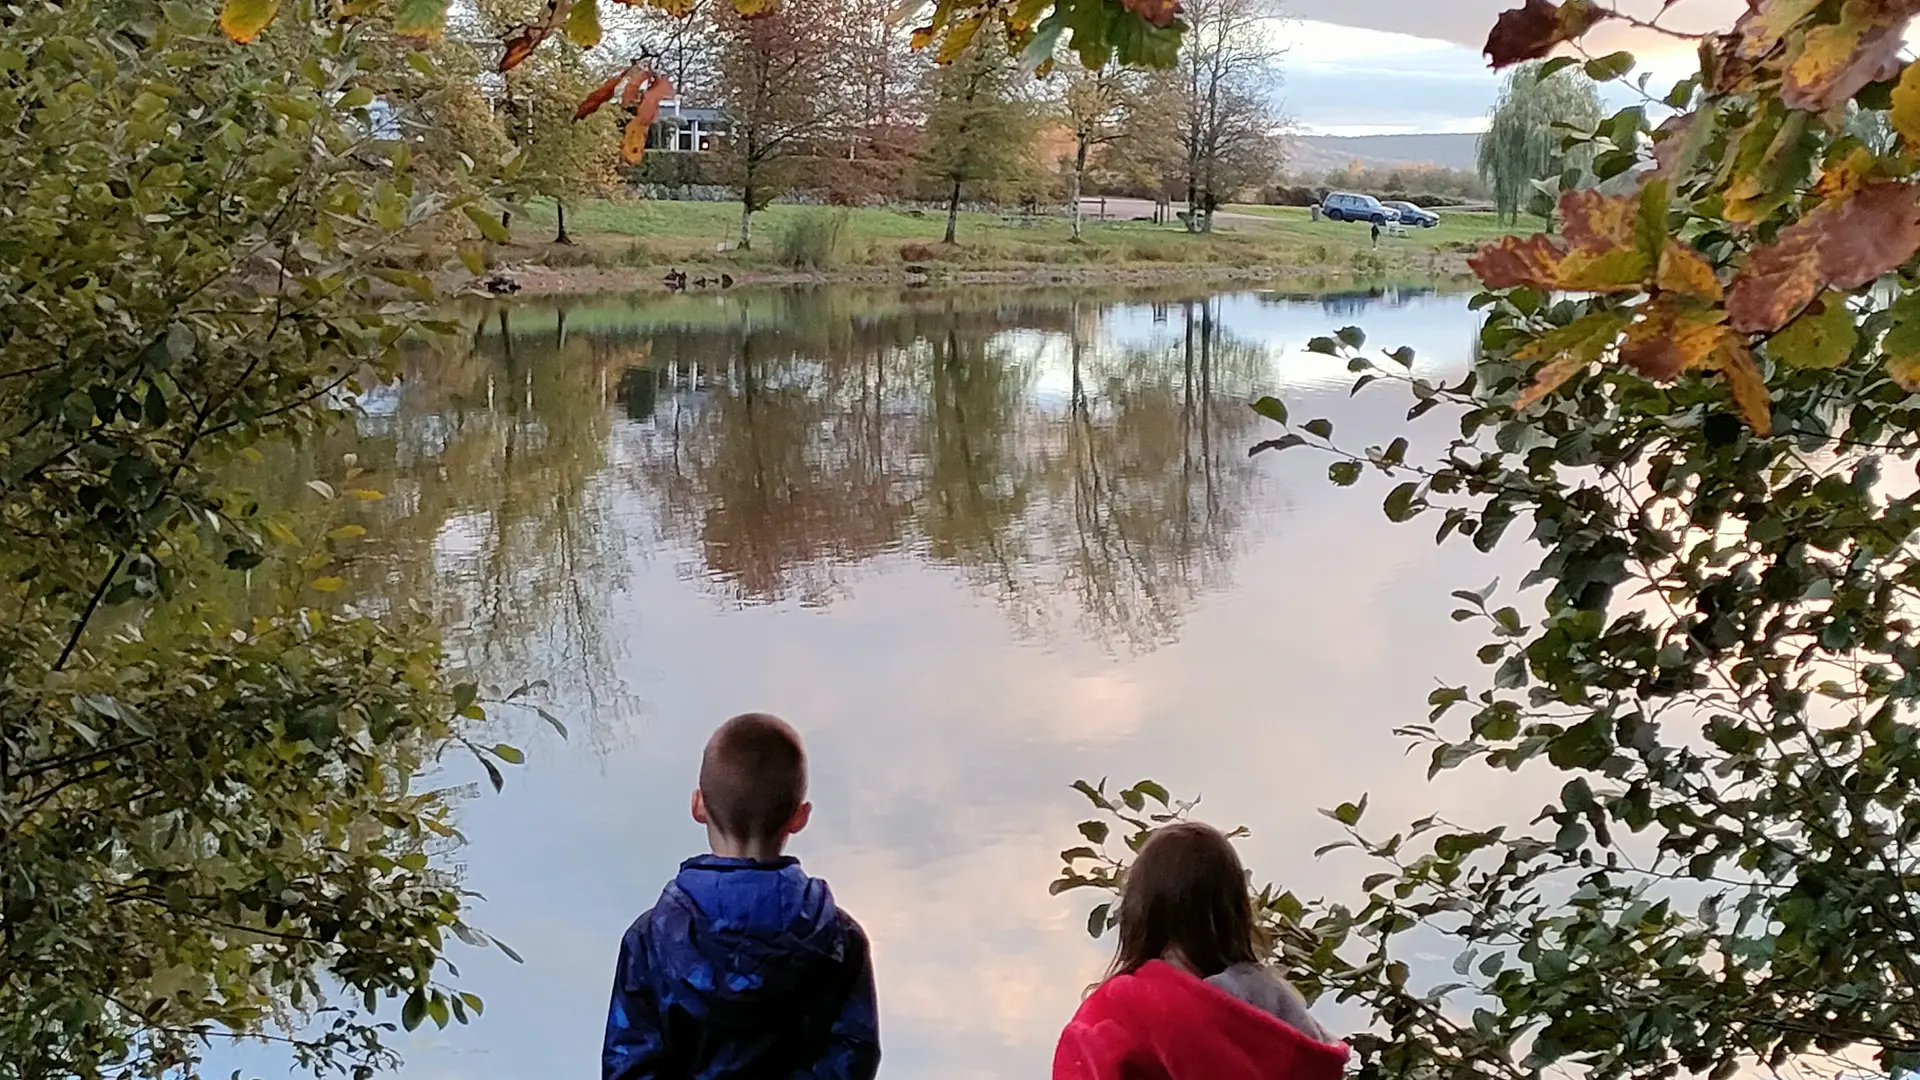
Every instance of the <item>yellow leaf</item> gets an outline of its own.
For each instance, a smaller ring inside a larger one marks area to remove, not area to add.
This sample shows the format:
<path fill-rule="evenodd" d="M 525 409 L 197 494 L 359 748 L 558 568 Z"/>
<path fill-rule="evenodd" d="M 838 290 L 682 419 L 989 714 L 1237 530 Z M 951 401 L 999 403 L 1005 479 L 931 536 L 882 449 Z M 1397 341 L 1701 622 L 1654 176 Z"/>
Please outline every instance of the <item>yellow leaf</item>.
<path fill-rule="evenodd" d="M 356 524 L 350 524 L 334 529 L 327 535 L 335 541 L 356 539 L 366 535 L 366 528 Z"/>
<path fill-rule="evenodd" d="M 1771 433 L 1770 397 L 1763 378 L 1747 346 L 1735 335 L 1729 334 L 1724 337 L 1707 366 L 1717 370 L 1727 382 L 1737 408 L 1757 435 L 1765 436 Z"/>
<path fill-rule="evenodd" d="M 222 29 L 233 42 L 248 43 L 271 22 L 277 11 L 279 0 L 224 0 L 219 20 Z"/>
<path fill-rule="evenodd" d="M 1724 325 L 1725 313 L 1719 309 L 1680 299 L 1671 294 L 1662 294 L 1642 308 L 1643 317 L 1628 326 L 1619 350 L 1620 360 L 1649 379 L 1662 382 L 1669 381 L 1688 369 L 1699 365 L 1711 355 L 1728 333 Z"/>
<path fill-rule="evenodd" d="M 1910 392 L 1920 392 L 1920 353 L 1906 355 L 1891 355 L 1887 358 L 1886 367 L 1889 376 L 1899 385 Z"/>
<path fill-rule="evenodd" d="M 1909 151 L 1920 150 L 1920 62 L 1911 62 L 1905 68 L 1898 83 L 1892 92 L 1892 99 L 1889 119 L 1892 127 L 1901 136 Z"/>
<path fill-rule="evenodd" d="M 299 538 L 289 527 L 278 521 L 269 521 L 266 526 L 267 531 L 272 538 L 284 544 L 293 545 L 299 543 Z"/>
<path fill-rule="evenodd" d="M 1678 293 L 1710 301 L 1722 299 L 1723 291 L 1711 265 L 1692 247 L 1670 237 L 1662 250 L 1655 285 L 1662 291 Z"/>
<path fill-rule="evenodd" d="M 1567 353 L 1541 367 L 1535 374 L 1534 382 L 1515 399 L 1514 406 L 1516 411 L 1525 409 L 1544 398 L 1592 362 L 1591 358 L 1575 353 Z"/>
<path fill-rule="evenodd" d="M 597 0 L 576 0 L 567 15 L 565 30 L 567 37 L 575 44 L 584 49 L 590 49 L 598 45 L 602 38 L 603 34 L 598 12 Z"/>
<path fill-rule="evenodd" d="M 462 264 L 472 273 L 476 275 L 484 273 L 485 269 L 485 256 L 482 250 L 472 245 L 462 245 L 458 252 Z"/>
<path fill-rule="evenodd" d="M 352 489 L 348 494 L 353 498 L 360 501 L 377 501 L 385 498 L 384 494 L 376 490 L 364 489 Z"/>
<path fill-rule="evenodd" d="M 339 591 L 345 584 L 345 579 L 338 577 L 321 577 L 312 582 L 312 586 L 316 591 L 331 593 Z"/>
<path fill-rule="evenodd" d="M 949 64 L 965 51 L 976 35 L 985 19 L 985 15 L 977 14 L 950 26 L 935 57 L 936 64 Z"/>

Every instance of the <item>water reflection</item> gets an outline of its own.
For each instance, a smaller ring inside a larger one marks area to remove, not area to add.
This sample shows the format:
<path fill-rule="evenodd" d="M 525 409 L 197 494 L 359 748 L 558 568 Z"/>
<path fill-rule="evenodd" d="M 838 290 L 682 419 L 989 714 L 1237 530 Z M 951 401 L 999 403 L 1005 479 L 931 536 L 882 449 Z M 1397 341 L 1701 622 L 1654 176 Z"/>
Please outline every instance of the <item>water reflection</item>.
<path fill-rule="evenodd" d="M 705 734 L 729 713 L 767 707 L 794 717 L 813 748 L 815 820 L 795 847 L 874 938 L 888 1077 L 1044 1076 L 1053 1038 L 1102 960 L 1083 932 L 1085 904 L 1045 893 L 1078 813 L 1071 778 L 1153 776 L 1184 792 L 1204 792 L 1210 816 L 1257 826 L 1246 853 L 1258 872 L 1312 890 L 1344 879 L 1307 856 L 1330 836 L 1313 810 L 1372 788 L 1378 814 L 1442 809 L 1388 732 L 1423 709 L 1433 677 L 1470 677 L 1475 636 L 1448 621 L 1446 588 L 1484 584 L 1487 564 L 1381 520 L 1376 489 L 1332 490 L 1312 455 L 1246 457 L 1260 430 L 1245 401 L 1275 388 L 1364 441 L 1404 428 L 1405 400 L 1347 396 L 1343 364 L 1302 350 L 1305 340 L 1359 320 L 1381 345 L 1411 344 L 1435 373 L 1460 362 L 1475 319 L 1460 297 L 1389 291 L 1353 309 L 1257 294 L 821 290 L 475 310 L 463 314 L 472 336 L 413 357 L 405 384 L 374 397 L 358 429 L 283 464 L 275 480 L 296 493 L 312 468 L 354 452 L 391 496 L 364 508 L 373 531 L 348 576 L 362 599 L 433 606 L 454 627 L 449 642 L 496 683 L 543 676 L 574 737 L 564 745 L 535 725 L 506 733 L 531 751 L 503 794 L 464 808 L 468 882 L 486 897 L 477 919 L 528 957 L 523 967 L 486 953 L 455 957 L 489 1008 L 478 1028 L 410 1035 L 408 1076 L 493 1080 L 592 1075 L 618 935 L 702 837 L 683 810 Z"/>

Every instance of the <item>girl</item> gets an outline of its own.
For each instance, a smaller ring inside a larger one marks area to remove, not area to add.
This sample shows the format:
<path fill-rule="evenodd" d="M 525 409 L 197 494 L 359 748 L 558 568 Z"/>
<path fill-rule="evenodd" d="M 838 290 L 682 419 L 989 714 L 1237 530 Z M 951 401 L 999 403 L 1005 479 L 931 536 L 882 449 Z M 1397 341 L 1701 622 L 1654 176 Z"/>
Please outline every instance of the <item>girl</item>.
<path fill-rule="evenodd" d="M 1105 980 L 1088 996 L 1062 1034 L 1056 1052 L 1053 1080 L 1339 1080 L 1349 1051 L 1313 1022 L 1298 991 L 1257 960 L 1252 908 L 1245 873 L 1231 843 L 1217 830 L 1202 823 L 1171 824 L 1153 833 L 1126 874 L 1119 903 L 1117 951 Z"/>

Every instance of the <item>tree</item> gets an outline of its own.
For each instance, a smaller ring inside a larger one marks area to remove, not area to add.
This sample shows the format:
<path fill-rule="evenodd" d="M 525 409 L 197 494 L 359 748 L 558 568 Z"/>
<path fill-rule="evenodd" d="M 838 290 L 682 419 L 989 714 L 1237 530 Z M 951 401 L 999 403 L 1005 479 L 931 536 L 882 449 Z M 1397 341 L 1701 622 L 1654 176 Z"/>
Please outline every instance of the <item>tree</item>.
<path fill-rule="evenodd" d="M 613 110 L 602 110 L 576 120 L 576 107 L 603 79 L 588 69 L 582 50 L 564 41 L 559 47 L 545 50 L 503 76 L 505 99 L 502 114 L 510 142 L 518 148 L 524 162 L 517 177 L 522 191 L 554 200 L 557 220 L 555 244 L 573 244 L 566 222 L 566 205 L 569 200 L 603 194 L 613 186 L 621 139 L 620 123 Z M 527 17 L 520 0 L 483 0 L 478 9 L 499 27 L 509 26 Z"/>
<path fill-rule="evenodd" d="M 1182 47 L 1178 64 L 1186 115 L 1179 131 L 1184 157 L 1189 232 L 1211 232 L 1215 208 L 1248 184 L 1265 184 L 1278 169 L 1281 119 L 1268 96 L 1274 83 L 1277 54 L 1261 24 L 1274 14 L 1267 0 L 1197 0 L 1185 7 L 1192 27 Z"/>
<path fill-rule="evenodd" d="M 944 243 L 956 244 L 958 213 L 963 194 L 970 187 L 977 193 L 1020 180 L 1028 170 L 1034 128 L 1032 110 L 1014 94 L 1015 64 L 993 29 L 988 31 L 957 57 L 929 73 L 926 94 L 925 142 L 921 162 L 923 175 L 940 185 L 947 195 L 948 211 Z"/>
<path fill-rule="evenodd" d="M 1090 153 L 1121 139 L 1132 104 L 1124 74 L 1113 68 L 1090 70 L 1070 67 L 1061 74 L 1058 108 L 1074 137 L 1074 154 L 1069 193 L 1071 212 L 1071 238 L 1076 243 L 1082 239 L 1082 191 L 1088 174 Z"/>
<path fill-rule="evenodd" d="M 1134 85 L 1119 130 L 1098 164 L 1100 183 L 1130 192 L 1151 195 L 1157 203 L 1156 216 L 1185 192 L 1186 150 L 1180 133 L 1187 113 L 1179 70 L 1130 72 L 1126 78 Z"/>
<path fill-rule="evenodd" d="M 752 215 L 767 206 L 789 184 L 791 159 L 814 151 L 830 136 L 839 118 L 836 96 L 828 90 L 836 84 L 839 41 L 832 0 L 788 0 L 770 12 L 748 16 L 730 13 L 722 15 L 719 91 L 731 127 L 722 155 L 723 166 L 742 200 L 739 247 L 750 248 Z"/>
<path fill-rule="evenodd" d="M 1584 178 L 1593 155 L 1589 147 L 1568 148 L 1569 131 L 1591 131 L 1603 118 L 1596 85 L 1579 70 L 1563 69 L 1548 73 L 1539 62 L 1515 67 L 1505 78 L 1487 130 L 1476 142 L 1477 167 L 1503 220 L 1513 221 L 1522 210 L 1543 216 L 1551 212 L 1552 199 L 1534 187 L 1535 180 L 1557 180 L 1566 172 Z"/>
<path fill-rule="evenodd" d="M 1920 865 L 1920 638 L 1911 595 L 1920 581 L 1920 504 L 1907 477 L 1920 457 L 1920 178 L 1920 67 L 1901 55 L 1911 7 L 1830 8 L 1760 0 L 1726 33 L 1701 38 L 1702 70 L 1664 98 L 1677 114 L 1651 133 L 1638 106 L 1597 124 L 1594 173 L 1632 182 L 1605 194 L 1562 174 L 1559 234 L 1502 238 L 1471 259 L 1484 286 L 1480 358 L 1459 383 L 1436 385 L 1403 349 L 1372 357 L 1357 327 L 1310 346 L 1350 360 L 1361 387 L 1401 386 L 1416 418 L 1441 409 L 1452 444 L 1434 460 L 1410 460 L 1406 436 L 1379 447 L 1344 448 L 1325 419 L 1294 423 L 1280 400 L 1254 406 L 1285 430 L 1256 449 L 1321 448 L 1341 485 L 1374 471 L 1390 479 L 1383 511 L 1491 551 L 1518 520 L 1530 523 L 1531 595 L 1504 605 L 1495 586 L 1457 591 L 1455 619 L 1486 627 L 1482 680 L 1438 688 L 1402 730 L 1430 754 L 1430 772 L 1486 766 L 1495 779 L 1526 769 L 1526 793 L 1555 792 L 1531 822 L 1423 820 L 1376 829 L 1362 797 L 1328 811 L 1374 866 L 1354 907 L 1263 890 L 1260 909 L 1294 970 L 1377 1018 L 1360 1039 L 1363 1075 L 1535 1078 L 1547 1070 L 1606 1079 L 1787 1070 L 1898 1075 L 1920 1065 L 1920 919 L 1911 894 Z M 1617 14 L 1607 8 L 1536 1 L 1502 16 L 1487 44 L 1496 64 L 1533 60 Z M 1153 825 L 1167 794 L 1156 785 L 1088 796 L 1133 828 Z M 1110 886 L 1123 859 L 1075 849 L 1061 887 Z M 1856 135 L 1849 109 L 1883 113 L 1900 145 L 1880 154 Z M 1614 53 L 1586 63 L 1596 79 L 1626 75 L 1633 58 Z M 1422 971 L 1421 958 L 1439 953 L 1454 974 Z"/>
<path fill-rule="evenodd" d="M 377 496 L 377 480 L 340 461 L 294 505 L 274 507 L 231 484 L 232 466 L 284 440 L 313 437 L 341 418 L 367 372 L 389 373 L 433 289 L 424 277 L 389 265 L 452 209 L 491 221 L 469 195 L 449 196 L 415 185 L 407 144 L 386 137 L 367 84 L 380 24 L 342 35 L 331 22 L 288 21 L 273 44 L 241 52 L 194 5 L 69 0 L 12 7 L 4 33 L 10 73 L 0 89 L 0 401 L 0 931 L 0 1078 L 189 1075 L 209 1037 L 271 1033 L 314 1072 L 352 1072 L 392 1061 L 374 1010 L 386 998 L 407 1027 L 465 1018 L 480 1002 L 448 985 L 442 958 L 451 934 L 481 940 L 461 919 L 466 896 L 444 854 L 456 840 L 452 794 L 417 779 L 483 715 L 476 687 L 446 678 L 433 628 L 400 610 L 370 613 L 340 599 L 339 561 L 363 530 L 353 508 Z M 382 72 L 384 92 L 401 95 L 403 74 Z"/>

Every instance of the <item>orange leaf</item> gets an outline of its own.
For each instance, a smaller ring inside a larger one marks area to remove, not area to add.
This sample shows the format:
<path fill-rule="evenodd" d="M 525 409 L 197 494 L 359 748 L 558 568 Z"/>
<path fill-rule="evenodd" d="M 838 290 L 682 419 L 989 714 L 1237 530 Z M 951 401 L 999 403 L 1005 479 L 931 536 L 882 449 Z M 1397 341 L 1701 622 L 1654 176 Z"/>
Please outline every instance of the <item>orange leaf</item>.
<path fill-rule="evenodd" d="M 1819 247 L 1821 272 L 1829 283 L 1844 289 L 1857 288 L 1900 266 L 1920 250 L 1920 189 L 1911 183 L 1883 182 L 1868 184 L 1843 201 L 1823 204 L 1820 210 L 1831 210 L 1822 223 Z"/>
<path fill-rule="evenodd" d="M 1647 378 L 1661 382 L 1669 381 L 1687 369 L 1700 365 L 1713 353 L 1728 333 L 1722 322 L 1726 316 L 1718 309 L 1679 300 L 1663 294 L 1645 306 L 1641 318 L 1628 326 L 1619 350 L 1620 360 Z"/>
<path fill-rule="evenodd" d="M 1909 183 L 1880 182 L 1868 184 L 1848 197 L 1822 203 L 1797 222 L 1781 230 L 1773 243 L 1754 250 L 1733 280 L 1726 303 L 1732 327 L 1743 332 L 1771 332 L 1786 324 L 1826 285 L 1855 289 L 1900 266 L 1920 248 L 1920 189 Z"/>
<path fill-rule="evenodd" d="M 517 27 L 505 43 L 506 47 L 497 69 L 503 73 L 513 70 L 528 58 L 536 48 L 564 22 L 571 8 L 571 0 L 548 0 L 548 4 L 539 21 Z"/>
<path fill-rule="evenodd" d="M 1578 37 L 1611 14 L 1589 0 L 1567 0 L 1563 5 L 1546 0 L 1526 0 L 1523 6 L 1503 12 L 1490 33 L 1484 49 L 1492 67 L 1499 68 L 1523 61 L 1544 57 L 1557 45 Z"/>
<path fill-rule="evenodd" d="M 622 80 L 626 79 L 628 72 L 624 71 L 605 81 L 585 98 L 577 108 L 573 118 L 576 121 L 584 119 L 597 111 L 612 98 Z"/>
<path fill-rule="evenodd" d="M 745 18 L 754 18 L 771 14 L 776 8 L 777 0 L 732 0 L 732 5 L 736 13 Z"/>
<path fill-rule="evenodd" d="M 1559 264 L 1566 254 L 1565 249 L 1544 233 L 1525 237 L 1507 236 L 1484 246 L 1468 259 L 1469 267 L 1488 288 L 1498 289 L 1525 286 L 1553 287 Z"/>
<path fill-rule="evenodd" d="M 1920 355 L 1888 356 L 1886 363 L 1887 374 L 1900 386 L 1910 392 L 1920 392 Z"/>
<path fill-rule="evenodd" d="M 930 25 L 916 28 L 910 34 L 910 48 L 915 51 L 923 49 L 930 44 L 935 35 L 935 28 Z"/>
<path fill-rule="evenodd" d="M 1747 346 L 1737 335 L 1728 334 L 1723 336 L 1706 366 L 1717 371 L 1727 382 L 1736 406 L 1756 434 L 1765 436 L 1771 433 L 1771 417 L 1770 398 L 1764 379 Z"/>
<path fill-rule="evenodd" d="M 629 165 L 638 165 L 644 156 L 647 133 L 657 117 L 660 104 L 672 94 L 672 85 L 668 79 L 652 74 L 635 107 L 633 115 L 626 126 L 622 141 L 622 157 Z"/>
<path fill-rule="evenodd" d="M 1668 238 L 1662 251 L 1655 285 L 1662 291 L 1678 293 L 1710 301 L 1722 299 L 1723 291 L 1712 266 L 1693 248 L 1673 238 Z"/>
<path fill-rule="evenodd" d="M 1845 103 L 1868 84 L 1893 77 L 1899 72 L 1903 30 L 1913 12 L 1904 0 L 1849 0 L 1840 7 L 1840 21 L 1807 28 L 1789 59 L 1781 92 L 1782 98 L 1789 106 L 1818 113 Z"/>
<path fill-rule="evenodd" d="M 1122 6 L 1127 10 L 1139 15 L 1154 26 L 1162 28 L 1169 27 L 1183 10 L 1182 4 L 1177 0 L 1121 0 Z"/>

